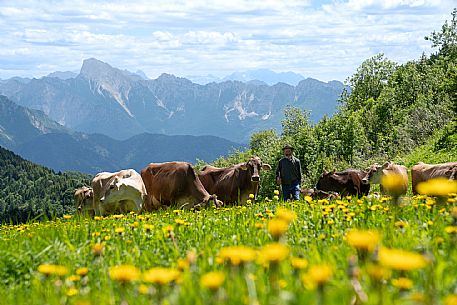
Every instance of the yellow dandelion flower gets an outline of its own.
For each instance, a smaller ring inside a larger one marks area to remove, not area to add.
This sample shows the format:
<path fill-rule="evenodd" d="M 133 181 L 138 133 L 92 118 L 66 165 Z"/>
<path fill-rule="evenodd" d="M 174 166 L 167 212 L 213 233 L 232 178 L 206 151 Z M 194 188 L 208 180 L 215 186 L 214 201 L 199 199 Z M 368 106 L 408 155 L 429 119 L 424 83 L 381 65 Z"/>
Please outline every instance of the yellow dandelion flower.
<path fill-rule="evenodd" d="M 144 230 L 148 232 L 152 230 L 154 227 L 152 224 L 144 224 L 143 227 Z"/>
<path fill-rule="evenodd" d="M 226 247 L 221 249 L 219 255 L 219 256 L 223 261 L 227 261 L 231 263 L 232 265 L 237 266 L 241 264 L 250 262 L 254 260 L 256 256 L 256 252 L 254 249 L 244 246 L 232 246 L 230 247 Z"/>
<path fill-rule="evenodd" d="M 449 194 L 457 192 L 457 181 L 453 180 L 449 180 L 445 178 L 434 178 L 436 179 L 431 179 L 421 183 L 417 184 L 417 191 L 421 194 L 432 196 L 446 196 Z"/>
<path fill-rule="evenodd" d="M 112 280 L 118 281 L 121 282 L 126 282 L 135 281 L 139 279 L 141 274 L 140 270 L 134 266 L 130 265 L 120 265 L 112 267 L 109 270 L 109 274 Z"/>
<path fill-rule="evenodd" d="M 72 216 L 70 215 L 63 215 L 63 218 L 67 220 L 72 218 Z"/>
<path fill-rule="evenodd" d="M 115 233 L 122 235 L 125 231 L 125 228 L 121 227 L 117 227 L 116 229 L 115 227 Z"/>
<path fill-rule="evenodd" d="M 451 294 L 449 295 L 445 298 L 444 303 L 446 305 L 457 305 L 457 294 Z"/>
<path fill-rule="evenodd" d="M 279 201 L 279 197 L 280 196 L 276 195 L 274 197 L 273 195 L 273 199 L 276 201 Z"/>
<path fill-rule="evenodd" d="M 445 232 L 449 234 L 457 234 L 457 226 L 448 226 L 445 228 Z"/>
<path fill-rule="evenodd" d="M 428 262 L 422 255 L 412 252 L 396 249 L 381 248 L 379 252 L 379 260 L 382 265 L 388 268 L 392 269 L 405 271 L 409 271 L 422 268 L 426 266 Z"/>
<path fill-rule="evenodd" d="M 349 245 L 359 250 L 371 252 L 373 251 L 380 240 L 380 237 L 378 233 L 373 231 L 356 230 L 352 230 L 347 233 L 346 240 Z"/>
<path fill-rule="evenodd" d="M 274 190 L 274 195 L 279 195 L 280 191 L 279 193 L 279 190 Z"/>
<path fill-rule="evenodd" d="M 87 267 L 80 267 L 82 268 L 78 268 L 76 271 L 76 274 L 80 276 L 86 276 L 88 274 L 89 270 Z"/>
<path fill-rule="evenodd" d="M 220 288 L 224 282 L 225 280 L 225 274 L 222 272 L 208 272 L 201 277 L 200 282 L 201 286 L 211 290 L 216 290 Z"/>
<path fill-rule="evenodd" d="M 292 259 L 291 257 L 291 264 L 293 268 L 298 270 L 305 269 L 308 265 L 308 261 L 306 259 L 297 257 L 293 257 Z"/>
<path fill-rule="evenodd" d="M 313 282 L 318 285 L 322 285 L 329 281 L 333 273 L 333 269 L 329 266 L 327 265 L 315 265 L 310 268 L 306 275 L 306 277 L 310 279 Z"/>
<path fill-rule="evenodd" d="M 395 224 L 395 226 L 401 229 L 406 228 L 408 227 L 408 223 L 403 221 L 396 221 Z"/>
<path fill-rule="evenodd" d="M 308 203 L 312 203 L 313 199 L 311 196 L 304 196 L 304 200 Z"/>
<path fill-rule="evenodd" d="M 179 271 L 184 271 L 188 269 L 189 269 L 190 264 L 188 259 L 178 259 L 177 263 L 177 267 Z"/>
<path fill-rule="evenodd" d="M 168 268 L 156 267 L 157 268 L 152 268 L 146 271 L 143 275 L 143 281 L 155 284 L 164 285 L 177 281 L 179 278 L 181 273 L 176 269 L 172 268 Z"/>
<path fill-rule="evenodd" d="M 378 281 L 385 280 L 389 278 L 391 273 L 392 272 L 388 269 L 387 269 L 380 265 L 374 264 L 368 264 L 366 268 L 367 274 L 372 278 Z"/>
<path fill-rule="evenodd" d="M 289 223 L 296 219 L 297 217 L 296 213 L 287 209 L 283 208 L 278 208 L 276 212 L 276 216 L 280 219 L 281 219 Z"/>
<path fill-rule="evenodd" d="M 287 287 L 287 282 L 285 280 L 281 279 L 278 281 L 278 285 L 280 289 L 283 289 Z"/>
<path fill-rule="evenodd" d="M 175 218 L 175 223 L 178 225 L 184 225 L 185 223 L 186 222 L 182 219 L 177 218 L 176 220 Z"/>
<path fill-rule="evenodd" d="M 287 232 L 289 224 L 285 221 L 282 219 L 278 219 L 273 219 L 269 221 L 268 226 L 268 230 L 271 235 L 275 238 L 278 238 L 285 234 Z"/>
<path fill-rule="evenodd" d="M 138 228 L 139 226 L 139 222 L 136 221 L 134 222 L 131 224 L 130 223 L 130 227 L 134 228 Z"/>
<path fill-rule="evenodd" d="M 249 194 L 249 199 L 254 199 L 255 198 L 254 194 Z"/>
<path fill-rule="evenodd" d="M 392 284 L 393 286 L 398 288 L 401 290 L 408 290 L 412 288 L 413 284 L 412 280 L 409 279 L 404 277 L 400 277 L 402 278 L 394 279 L 392 280 Z"/>
<path fill-rule="evenodd" d="M 283 260 L 286 259 L 289 253 L 289 249 L 286 245 L 279 243 L 272 243 L 266 245 L 260 250 L 259 254 L 259 258 L 260 262 L 265 263 L 278 263 Z"/>
<path fill-rule="evenodd" d="M 256 229 L 260 229 L 264 228 L 264 224 L 260 223 L 255 223 L 255 227 Z"/>
<path fill-rule="evenodd" d="M 104 245 L 99 243 L 92 245 L 92 252 L 94 256 L 99 256 L 103 254 L 104 249 Z"/>
<path fill-rule="evenodd" d="M 68 289 L 66 295 L 70 297 L 74 296 L 78 294 L 78 290 L 76 288 L 72 287 Z"/>
<path fill-rule="evenodd" d="M 68 272 L 68 268 L 64 266 L 51 264 L 41 264 L 38 268 L 38 272 L 39 272 L 47 276 L 54 275 L 63 276 L 67 274 Z"/>
<path fill-rule="evenodd" d="M 72 275 L 68 277 L 67 280 L 71 282 L 76 282 L 80 281 L 81 277 L 78 275 Z"/>
<path fill-rule="evenodd" d="M 146 285 L 142 284 L 138 286 L 138 293 L 144 295 L 148 295 L 150 291 L 150 288 Z"/>

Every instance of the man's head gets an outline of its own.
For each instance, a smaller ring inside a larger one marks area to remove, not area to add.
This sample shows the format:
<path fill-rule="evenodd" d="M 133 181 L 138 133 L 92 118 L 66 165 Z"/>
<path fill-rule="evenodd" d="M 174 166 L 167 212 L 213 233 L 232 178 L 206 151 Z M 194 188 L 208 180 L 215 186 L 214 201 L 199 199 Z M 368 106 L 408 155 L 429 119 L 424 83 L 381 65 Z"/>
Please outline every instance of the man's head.
<path fill-rule="evenodd" d="M 290 157 L 293 153 L 294 148 L 291 146 L 287 144 L 282 148 L 283 152 L 286 157 Z"/>

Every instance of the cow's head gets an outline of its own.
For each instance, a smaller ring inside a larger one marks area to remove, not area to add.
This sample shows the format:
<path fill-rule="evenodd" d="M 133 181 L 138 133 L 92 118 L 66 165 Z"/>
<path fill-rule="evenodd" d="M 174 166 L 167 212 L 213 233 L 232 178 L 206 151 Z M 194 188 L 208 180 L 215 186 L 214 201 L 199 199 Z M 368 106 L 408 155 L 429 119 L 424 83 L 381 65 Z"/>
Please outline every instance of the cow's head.
<path fill-rule="evenodd" d="M 93 198 L 93 192 L 92 188 L 86 187 L 82 187 L 80 188 L 75 190 L 74 196 L 75 202 L 75 207 L 78 213 L 82 213 L 93 208 L 92 202 Z"/>
<path fill-rule="evenodd" d="M 387 162 L 382 166 L 377 163 L 375 163 L 369 167 L 366 171 L 367 173 L 363 179 L 362 177 L 362 183 L 365 184 L 378 184 L 381 182 L 381 178 L 383 174 L 383 170 L 387 168 L 390 164 L 390 162 Z"/>
<path fill-rule="evenodd" d="M 247 171 L 250 175 L 251 181 L 257 183 L 260 181 L 260 172 L 262 169 L 265 170 L 271 170 L 271 166 L 268 164 L 263 164 L 260 158 L 258 157 L 251 157 L 246 163 L 241 165 L 241 170 Z"/>

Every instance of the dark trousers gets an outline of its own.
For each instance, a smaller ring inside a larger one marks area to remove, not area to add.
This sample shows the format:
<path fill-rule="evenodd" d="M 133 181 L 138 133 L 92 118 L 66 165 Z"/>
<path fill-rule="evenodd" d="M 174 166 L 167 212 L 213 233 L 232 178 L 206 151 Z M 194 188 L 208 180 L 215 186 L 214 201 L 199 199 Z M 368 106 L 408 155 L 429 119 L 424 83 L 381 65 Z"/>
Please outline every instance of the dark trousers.
<path fill-rule="evenodd" d="M 297 180 L 295 181 L 294 181 L 290 184 L 282 184 L 282 190 L 283 200 L 285 201 L 289 200 L 292 195 L 292 199 L 297 200 L 299 200 L 300 190 L 300 182 L 301 181 Z"/>

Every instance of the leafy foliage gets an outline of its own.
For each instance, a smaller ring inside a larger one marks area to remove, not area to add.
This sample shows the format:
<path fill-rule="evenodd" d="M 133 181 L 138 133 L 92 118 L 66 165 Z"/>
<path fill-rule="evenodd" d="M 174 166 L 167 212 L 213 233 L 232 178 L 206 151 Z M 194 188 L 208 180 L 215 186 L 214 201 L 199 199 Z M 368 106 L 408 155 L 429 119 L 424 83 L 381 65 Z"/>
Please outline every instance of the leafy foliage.
<path fill-rule="evenodd" d="M 11 152 L 0 147 L 0 223 L 22 223 L 32 219 L 41 219 L 45 218 L 50 219 L 57 216 L 74 212 L 73 201 L 73 195 L 75 188 L 89 184 L 89 176 L 73 172 L 63 173 L 57 173 L 44 167 L 39 166 L 23 159 Z"/>

